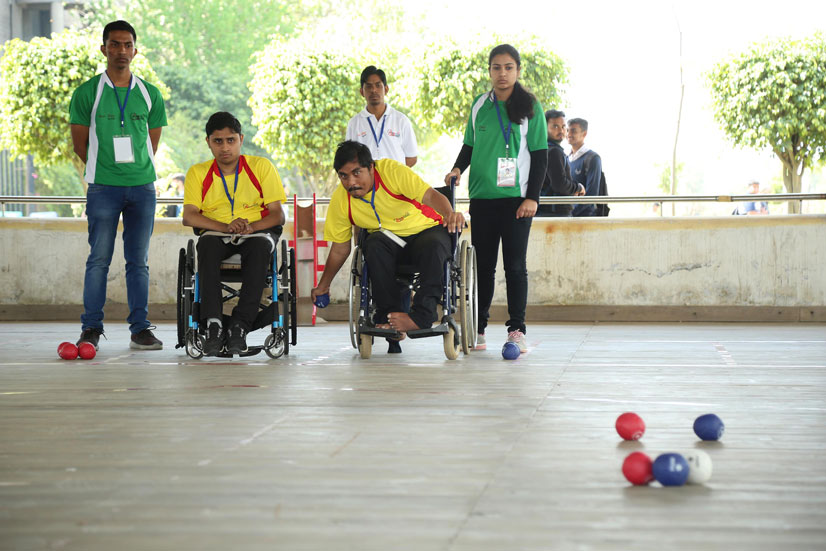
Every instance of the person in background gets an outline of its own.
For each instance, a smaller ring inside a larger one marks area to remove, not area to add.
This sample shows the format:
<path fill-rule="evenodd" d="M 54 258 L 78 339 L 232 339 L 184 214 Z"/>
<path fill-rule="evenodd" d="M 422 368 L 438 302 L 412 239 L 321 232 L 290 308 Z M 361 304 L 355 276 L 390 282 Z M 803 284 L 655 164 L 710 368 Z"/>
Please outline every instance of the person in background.
<path fill-rule="evenodd" d="M 595 196 L 600 195 L 600 182 L 602 171 L 601 157 L 585 145 L 585 140 L 588 130 L 588 122 L 580 117 L 569 120 L 567 138 L 572 150 L 568 157 L 573 181 L 584 186 L 586 196 Z M 573 207 L 572 215 L 577 217 L 592 216 L 597 216 L 596 204 L 580 204 Z"/>
<path fill-rule="evenodd" d="M 735 214 L 742 215 L 765 215 L 769 214 L 768 206 L 768 202 L 762 201 L 747 201 L 739 204 L 737 209 L 735 210 Z M 748 194 L 760 194 L 759 181 L 754 180 L 748 183 Z"/>
<path fill-rule="evenodd" d="M 557 110 L 549 110 L 545 112 L 548 136 L 547 168 L 541 191 L 541 196 L 576 196 L 585 194 L 584 185 L 573 182 L 567 157 L 561 145 L 566 133 L 565 112 Z M 571 217 L 573 205 L 567 204 L 555 204 L 553 205 L 539 205 L 536 216 L 559 217 Z"/>

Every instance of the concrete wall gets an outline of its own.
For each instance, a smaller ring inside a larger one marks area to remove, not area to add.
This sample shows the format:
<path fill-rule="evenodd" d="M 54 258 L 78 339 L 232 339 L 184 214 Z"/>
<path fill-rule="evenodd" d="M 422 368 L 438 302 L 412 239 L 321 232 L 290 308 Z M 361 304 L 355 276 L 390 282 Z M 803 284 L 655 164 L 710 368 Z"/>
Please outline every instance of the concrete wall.
<path fill-rule="evenodd" d="M 528 254 L 530 284 L 529 319 L 673 319 L 826 321 L 826 215 L 753 217 L 630 219 L 535 219 Z M 84 219 L 0 219 L 0 319 L 75 318 L 81 310 L 84 262 L 88 253 Z M 178 251 L 194 235 L 177 220 L 157 219 L 150 254 L 150 300 L 153 319 L 173 318 Z M 119 240 L 109 275 L 107 317 L 120 319 L 126 299 L 122 245 Z M 333 300 L 347 301 L 347 278 L 343 270 L 332 288 Z M 505 303 L 504 276 L 498 269 L 495 304 Z M 324 313 L 330 319 L 346 318 L 346 307 L 335 305 Z M 494 310 L 493 318 L 504 316 L 503 307 Z M 291 235 L 292 227 L 285 228 L 285 235 Z"/>

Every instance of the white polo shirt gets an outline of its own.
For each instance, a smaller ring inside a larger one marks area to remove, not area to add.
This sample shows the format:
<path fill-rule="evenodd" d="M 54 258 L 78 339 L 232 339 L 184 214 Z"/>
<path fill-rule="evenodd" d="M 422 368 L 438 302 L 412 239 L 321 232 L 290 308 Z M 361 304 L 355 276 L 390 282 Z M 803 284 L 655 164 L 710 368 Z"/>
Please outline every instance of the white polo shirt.
<path fill-rule="evenodd" d="M 356 141 L 369 147 L 374 160 L 389 158 L 404 164 L 406 157 L 417 157 L 417 141 L 410 122 L 407 116 L 387 105 L 381 120 L 377 120 L 375 116 L 364 109 L 349 121 L 346 132 L 346 139 Z"/>

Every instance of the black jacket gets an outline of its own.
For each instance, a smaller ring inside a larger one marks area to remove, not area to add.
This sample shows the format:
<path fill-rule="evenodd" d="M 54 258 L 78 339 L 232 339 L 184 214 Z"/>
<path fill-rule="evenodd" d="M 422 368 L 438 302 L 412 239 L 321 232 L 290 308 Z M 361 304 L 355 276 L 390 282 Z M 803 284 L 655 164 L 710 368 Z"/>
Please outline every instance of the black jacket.
<path fill-rule="evenodd" d="M 560 144 L 548 139 L 547 167 L 541 191 L 541 196 L 572 196 L 579 190 L 579 185 L 572 180 L 568 160 Z M 535 216 L 571 216 L 573 205 L 567 204 L 558 204 L 554 205 L 540 205 Z"/>

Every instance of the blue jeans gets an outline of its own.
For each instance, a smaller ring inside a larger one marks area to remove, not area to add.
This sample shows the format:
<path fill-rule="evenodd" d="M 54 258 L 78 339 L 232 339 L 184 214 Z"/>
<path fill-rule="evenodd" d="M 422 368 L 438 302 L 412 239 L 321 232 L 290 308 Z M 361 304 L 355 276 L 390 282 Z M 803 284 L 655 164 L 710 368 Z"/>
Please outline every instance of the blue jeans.
<path fill-rule="evenodd" d="M 123 233 L 124 257 L 126 261 L 126 278 L 127 297 L 130 314 L 127 320 L 133 335 L 151 326 L 147 319 L 149 279 L 148 256 L 150 238 L 153 231 L 156 202 L 154 183 L 135 186 L 116 186 L 89 184 L 87 192 L 86 214 L 87 214 L 90 251 L 86 264 L 83 298 L 85 311 L 81 317 L 82 329 L 94 328 L 103 329 L 103 309 L 106 299 L 107 278 L 113 254 L 119 219 L 123 215 Z"/>

